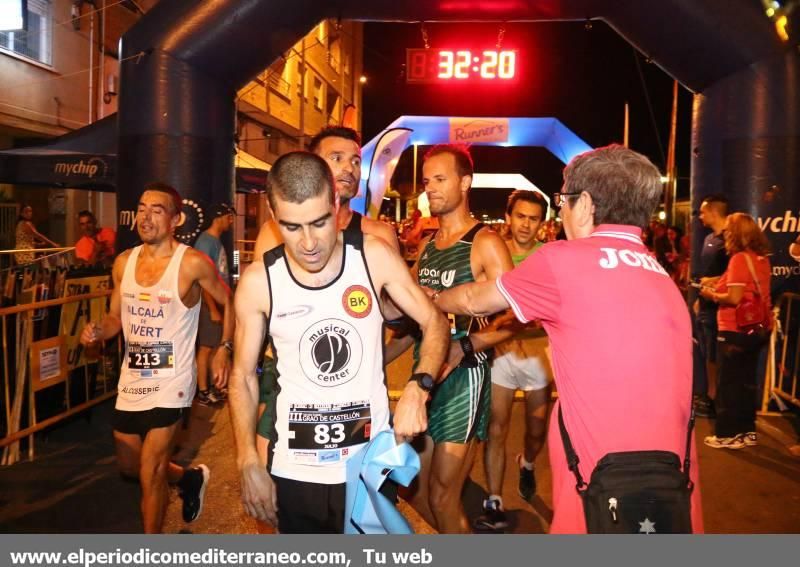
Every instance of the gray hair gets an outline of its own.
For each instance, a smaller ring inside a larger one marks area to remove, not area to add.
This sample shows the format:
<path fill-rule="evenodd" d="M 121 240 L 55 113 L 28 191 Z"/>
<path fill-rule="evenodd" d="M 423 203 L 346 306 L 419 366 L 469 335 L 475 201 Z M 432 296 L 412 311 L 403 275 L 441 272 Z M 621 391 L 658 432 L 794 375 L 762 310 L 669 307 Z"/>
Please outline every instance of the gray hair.
<path fill-rule="evenodd" d="M 594 224 L 617 224 L 637 226 L 643 228 L 647 225 L 660 202 L 662 191 L 661 174 L 648 158 L 621 145 L 613 144 L 608 146 L 586 152 L 573 158 L 563 171 L 564 191 L 571 193 L 588 192 L 591 196 L 595 207 Z"/>

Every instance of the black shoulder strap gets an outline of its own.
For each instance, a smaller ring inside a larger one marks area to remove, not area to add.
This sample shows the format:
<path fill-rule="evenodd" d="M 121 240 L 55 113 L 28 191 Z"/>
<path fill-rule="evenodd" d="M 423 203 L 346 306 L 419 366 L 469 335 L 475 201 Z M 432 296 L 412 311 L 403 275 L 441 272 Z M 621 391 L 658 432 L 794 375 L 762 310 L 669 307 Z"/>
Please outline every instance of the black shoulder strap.
<path fill-rule="evenodd" d="M 344 229 L 344 233 L 352 232 L 356 232 L 361 233 L 362 231 L 361 225 L 362 215 L 356 211 L 352 211 L 351 219 L 348 224 Z"/>
<path fill-rule="evenodd" d="M 463 242 L 471 243 L 474 239 L 475 235 L 483 228 L 487 225 L 483 224 L 485 223 L 479 222 L 471 229 L 461 238 L 459 240 Z"/>
<path fill-rule="evenodd" d="M 695 423 L 695 413 L 693 404 L 690 405 L 690 417 L 687 430 L 686 445 L 683 467 L 683 471 L 689 484 L 690 488 L 692 488 L 693 484 L 690 479 L 690 454 L 692 437 L 692 433 Z"/>
<path fill-rule="evenodd" d="M 282 243 L 267 251 L 263 255 L 263 261 L 264 265 L 267 270 L 279 259 L 283 257 L 284 253 L 284 244 Z"/>
<path fill-rule="evenodd" d="M 573 473 L 576 479 L 576 490 L 580 495 L 585 491 L 587 486 L 580 473 L 578 465 L 579 459 L 574 449 L 568 434 L 566 430 L 562 415 L 561 406 L 561 402 L 559 399 L 558 423 L 561 437 L 564 448 L 569 470 Z"/>
<path fill-rule="evenodd" d="M 354 212 L 351 221 L 343 231 L 343 236 L 344 244 L 353 246 L 357 250 L 362 251 L 363 247 L 364 235 L 361 229 L 360 218 L 361 220 L 361 215 Z M 355 216 L 358 215 L 358 222 L 354 223 Z"/>
<path fill-rule="evenodd" d="M 266 332 L 269 333 L 272 313 L 275 299 L 271 280 L 269 273 L 270 268 L 280 259 L 285 255 L 285 245 L 282 243 L 263 253 L 263 259 L 266 275 L 268 290 L 270 301 L 269 313 L 265 314 L 266 322 Z"/>

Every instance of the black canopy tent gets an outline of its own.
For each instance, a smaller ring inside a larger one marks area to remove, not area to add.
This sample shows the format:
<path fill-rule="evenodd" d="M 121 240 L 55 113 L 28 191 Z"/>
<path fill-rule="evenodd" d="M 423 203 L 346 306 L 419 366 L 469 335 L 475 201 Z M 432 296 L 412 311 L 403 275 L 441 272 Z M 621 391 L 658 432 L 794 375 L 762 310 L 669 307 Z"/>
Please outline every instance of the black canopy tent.
<path fill-rule="evenodd" d="M 92 124 L 57 138 L 45 145 L 16 149 L 0 150 L 0 183 L 65 187 L 110 192 L 116 192 L 117 156 L 118 137 L 117 130 L 117 115 L 113 114 Z M 243 193 L 265 192 L 268 171 L 256 167 L 236 167 L 236 191 Z M 246 162 L 258 160 L 242 160 Z"/>

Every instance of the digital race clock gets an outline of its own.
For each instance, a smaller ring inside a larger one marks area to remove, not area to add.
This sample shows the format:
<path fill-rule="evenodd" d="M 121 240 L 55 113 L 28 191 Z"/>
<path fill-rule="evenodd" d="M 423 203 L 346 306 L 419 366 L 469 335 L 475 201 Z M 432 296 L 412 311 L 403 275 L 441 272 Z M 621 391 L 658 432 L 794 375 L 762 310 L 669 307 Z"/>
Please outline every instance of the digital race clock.
<path fill-rule="evenodd" d="M 511 81 L 517 77 L 517 50 L 481 49 L 462 49 L 408 48 L 406 59 L 406 75 L 407 83 L 450 83 L 474 81 L 501 83 Z"/>

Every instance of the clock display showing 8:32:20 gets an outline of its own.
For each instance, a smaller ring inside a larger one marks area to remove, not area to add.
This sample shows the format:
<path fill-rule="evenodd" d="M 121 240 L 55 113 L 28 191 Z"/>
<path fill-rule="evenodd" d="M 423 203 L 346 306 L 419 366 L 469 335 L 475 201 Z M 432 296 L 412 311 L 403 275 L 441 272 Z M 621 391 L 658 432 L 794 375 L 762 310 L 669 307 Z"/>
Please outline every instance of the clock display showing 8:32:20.
<path fill-rule="evenodd" d="M 463 81 L 500 82 L 511 81 L 517 78 L 517 50 L 479 49 L 466 49 L 408 48 L 406 59 L 406 83 L 458 82 Z"/>

